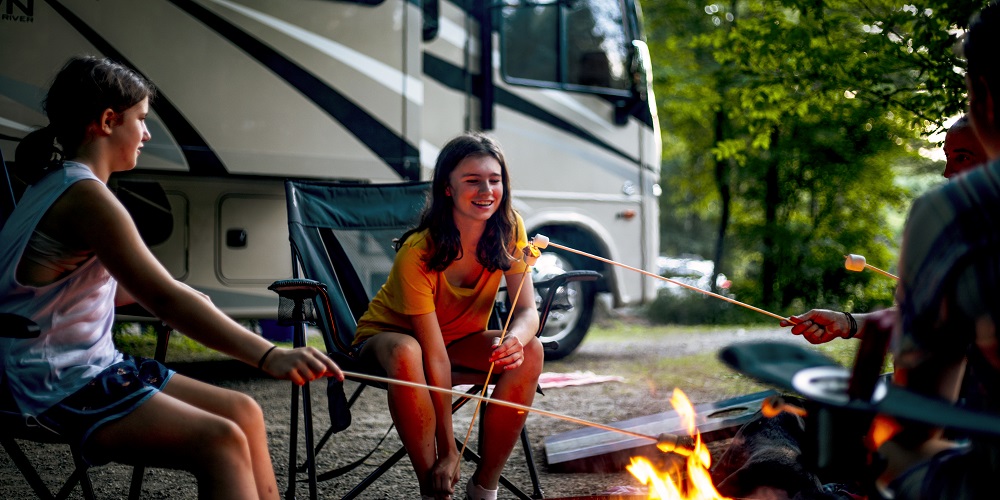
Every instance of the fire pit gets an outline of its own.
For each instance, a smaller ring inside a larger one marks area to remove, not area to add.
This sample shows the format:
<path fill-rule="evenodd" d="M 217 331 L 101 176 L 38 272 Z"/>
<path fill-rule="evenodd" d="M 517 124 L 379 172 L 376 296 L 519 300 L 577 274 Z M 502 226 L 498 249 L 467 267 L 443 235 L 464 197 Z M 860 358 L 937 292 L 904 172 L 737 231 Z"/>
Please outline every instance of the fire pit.
<path fill-rule="evenodd" d="M 697 428 L 695 411 L 689 400 L 681 390 L 675 389 L 670 402 L 680 416 L 684 428 L 692 439 L 694 445 L 690 448 L 680 447 L 670 450 L 653 461 L 643 457 L 633 457 L 630 465 L 626 467 L 644 487 L 629 486 L 592 496 L 582 497 L 564 497 L 556 500 L 603 500 L 664 499 L 677 500 L 700 499 L 723 499 L 716 489 L 709 474 L 711 463 L 711 454 L 705 445 Z"/>

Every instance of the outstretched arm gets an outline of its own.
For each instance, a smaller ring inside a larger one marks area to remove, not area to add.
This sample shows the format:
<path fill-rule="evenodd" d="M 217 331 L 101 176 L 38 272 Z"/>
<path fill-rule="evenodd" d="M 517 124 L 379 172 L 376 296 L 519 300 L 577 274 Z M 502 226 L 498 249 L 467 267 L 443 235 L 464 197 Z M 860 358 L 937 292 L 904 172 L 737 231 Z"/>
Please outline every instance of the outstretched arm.
<path fill-rule="evenodd" d="M 80 248 L 93 249 L 103 264 L 125 290 L 142 306 L 173 328 L 212 348 L 225 353 L 255 367 L 273 344 L 242 327 L 215 307 L 204 295 L 173 279 L 144 244 L 129 214 L 103 183 L 84 181 L 73 184 L 45 217 L 53 217 L 71 244 Z M 267 356 L 263 368 L 268 374 L 301 384 L 321 376 L 343 377 L 338 367 L 324 354 L 313 348 L 276 349 Z"/>

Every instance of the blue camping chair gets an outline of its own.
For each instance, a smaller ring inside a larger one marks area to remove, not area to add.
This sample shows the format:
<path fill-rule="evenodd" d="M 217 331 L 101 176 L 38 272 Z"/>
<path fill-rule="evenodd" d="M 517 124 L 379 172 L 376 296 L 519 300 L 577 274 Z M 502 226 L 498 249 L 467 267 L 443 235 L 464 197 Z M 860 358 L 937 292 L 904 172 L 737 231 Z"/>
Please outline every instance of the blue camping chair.
<path fill-rule="evenodd" d="M 279 294 L 279 322 L 294 325 L 294 346 L 305 346 L 305 323 L 316 324 L 328 353 L 343 369 L 383 375 L 378 367 L 362 366 L 349 354 L 358 319 L 366 311 L 369 301 L 387 279 L 394 257 L 393 239 L 416 224 L 430 183 L 360 184 L 308 181 L 285 181 L 294 279 L 275 282 L 270 288 Z M 332 426 L 314 446 L 312 419 L 312 405 L 309 386 L 292 386 L 288 488 L 285 498 L 294 499 L 297 476 L 306 473 L 311 498 L 317 497 L 317 482 L 339 476 L 360 464 L 365 459 L 317 476 L 315 456 L 334 434 L 350 424 L 350 408 L 366 387 L 379 385 L 359 380 L 359 385 L 349 399 L 339 397 L 343 392 L 341 387 L 328 388 Z M 540 302 L 540 332 L 550 310 L 569 307 L 563 285 L 571 281 L 592 281 L 601 277 L 596 271 L 572 271 L 535 284 Z M 543 498 L 527 435 L 524 429 L 521 436 L 533 488 L 530 497 L 502 476 L 500 483 L 520 499 Z M 355 498 L 406 454 L 402 447 L 342 498 Z M 452 374 L 453 385 L 473 384 L 470 394 L 481 391 L 485 372 L 456 372 Z M 300 399 L 302 404 L 305 462 L 299 467 L 297 450 Z M 467 448 L 464 458 L 478 463 L 479 455 Z M 468 398 L 459 398 L 453 404 L 453 412 L 468 402 Z"/>

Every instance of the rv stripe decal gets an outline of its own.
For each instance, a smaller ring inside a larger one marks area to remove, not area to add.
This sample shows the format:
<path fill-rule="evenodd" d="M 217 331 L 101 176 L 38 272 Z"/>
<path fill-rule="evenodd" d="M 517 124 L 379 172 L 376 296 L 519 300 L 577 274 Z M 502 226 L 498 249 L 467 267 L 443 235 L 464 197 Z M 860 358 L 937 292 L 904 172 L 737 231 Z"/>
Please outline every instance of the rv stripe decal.
<path fill-rule="evenodd" d="M 583 129 L 514 94 L 498 86 L 494 90 L 496 103 L 535 119 L 580 138 L 627 160 L 638 164 L 639 160 L 612 145 L 605 142 Z M 461 68 L 452 64 L 425 51 L 423 59 L 423 70 L 425 74 L 446 86 L 460 92 L 467 92 L 464 72 Z M 472 75 L 473 80 L 480 79 L 481 75 Z M 473 82 L 472 89 L 482 88 Z"/>
<path fill-rule="evenodd" d="M 212 149 L 194 128 L 169 100 L 166 95 L 158 90 L 156 99 L 151 103 L 152 107 L 181 147 L 191 173 L 197 175 L 225 175 L 226 170 L 222 162 Z M 68 9 L 55 0 L 45 0 L 49 5 L 68 22 L 98 50 L 106 56 L 123 64 L 140 74 L 143 73 L 108 42 Z"/>
<path fill-rule="evenodd" d="M 190 0 L 169 0 L 175 5 L 202 22 L 262 64 L 299 91 L 337 121 L 363 144 L 395 170 L 402 179 L 415 180 L 419 177 L 418 150 L 368 113 L 358 105 L 319 79 L 278 52 L 212 12 Z"/>

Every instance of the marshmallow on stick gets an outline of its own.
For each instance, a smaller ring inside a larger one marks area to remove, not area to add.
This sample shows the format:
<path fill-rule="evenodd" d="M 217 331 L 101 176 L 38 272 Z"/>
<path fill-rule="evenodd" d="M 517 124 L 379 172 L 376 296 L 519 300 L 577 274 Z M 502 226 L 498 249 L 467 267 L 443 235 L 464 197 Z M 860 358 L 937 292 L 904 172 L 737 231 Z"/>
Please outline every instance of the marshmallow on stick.
<path fill-rule="evenodd" d="M 547 248 L 550 239 L 546 236 L 541 234 L 536 234 L 532 239 L 532 245 L 539 249 L 543 249 Z"/>
<path fill-rule="evenodd" d="M 867 264 L 865 256 L 854 254 L 850 254 L 846 256 L 846 260 L 845 265 L 846 269 L 855 272 L 860 272 L 864 270 Z"/>
<path fill-rule="evenodd" d="M 857 254 L 850 254 L 845 256 L 845 269 L 855 272 L 860 272 L 867 268 L 889 277 L 898 281 L 899 277 L 871 265 L 867 264 L 865 257 Z"/>

